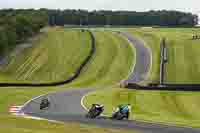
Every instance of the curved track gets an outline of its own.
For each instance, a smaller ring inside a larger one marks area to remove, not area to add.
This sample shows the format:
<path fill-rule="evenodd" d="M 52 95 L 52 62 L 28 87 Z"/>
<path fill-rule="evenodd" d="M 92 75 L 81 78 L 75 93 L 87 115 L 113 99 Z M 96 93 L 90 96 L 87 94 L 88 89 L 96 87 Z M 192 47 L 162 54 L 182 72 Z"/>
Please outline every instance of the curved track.
<path fill-rule="evenodd" d="M 80 103 L 83 96 L 90 92 L 94 91 L 96 89 L 90 88 L 82 88 L 80 89 L 63 91 L 52 93 L 36 98 L 25 104 L 21 111 L 23 113 L 27 115 L 53 120 L 65 122 L 73 121 L 88 124 L 94 124 L 99 126 L 106 127 L 123 128 L 132 129 L 146 133 L 199 133 L 200 129 L 187 128 L 171 126 L 167 126 L 165 125 L 148 123 L 135 121 L 116 121 L 105 118 L 93 119 L 95 120 L 87 119 L 85 118 L 86 110 L 82 107 Z M 125 36 L 134 46 L 135 47 L 137 52 L 136 63 L 133 73 L 131 73 L 129 78 L 128 81 L 135 82 L 139 82 L 143 80 L 147 74 L 150 66 L 150 56 L 151 56 L 148 49 L 144 46 L 144 44 L 137 39 L 133 37 L 127 33 L 121 33 L 121 35 Z M 39 108 L 39 104 L 44 97 L 48 97 L 51 102 L 51 105 L 49 109 L 41 111 Z"/>
<path fill-rule="evenodd" d="M 131 74 L 130 72 L 129 78 L 124 82 L 133 83 L 137 83 L 142 81 L 146 78 L 150 68 L 151 62 L 151 55 L 150 50 L 146 47 L 145 46 L 143 42 L 135 38 L 131 35 L 128 33 L 123 32 L 121 33 L 120 34 L 128 39 L 131 44 L 135 47 L 136 51 L 136 61 L 133 72 Z"/>

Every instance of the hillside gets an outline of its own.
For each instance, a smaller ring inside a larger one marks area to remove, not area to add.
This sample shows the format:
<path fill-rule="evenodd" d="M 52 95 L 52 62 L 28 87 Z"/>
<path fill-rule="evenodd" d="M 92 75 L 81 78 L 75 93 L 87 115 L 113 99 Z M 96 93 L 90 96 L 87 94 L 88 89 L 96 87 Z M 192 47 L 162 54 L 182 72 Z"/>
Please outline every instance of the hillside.
<path fill-rule="evenodd" d="M 90 36 L 88 32 L 82 32 L 78 30 L 66 30 L 59 28 L 52 28 L 47 31 L 43 33 L 33 42 L 32 47 L 26 49 L 21 53 L 10 56 L 9 64 L 2 66 L 0 73 L 1 77 L 1 82 L 17 82 L 40 83 L 45 83 L 55 81 L 62 81 L 70 77 L 76 70 L 86 58 L 89 54 L 91 47 L 91 40 Z"/>
<path fill-rule="evenodd" d="M 131 70 L 134 63 L 134 56 L 133 51 L 134 51 L 129 44 L 126 39 L 123 38 L 118 35 L 111 32 L 101 31 L 93 31 L 96 41 L 96 52 L 94 56 L 87 66 L 86 67 L 80 77 L 75 80 L 72 84 L 74 86 L 81 86 L 81 87 L 85 86 L 89 86 L 89 87 L 93 86 L 97 87 L 115 85 L 119 83 L 122 79 L 125 79 Z"/>

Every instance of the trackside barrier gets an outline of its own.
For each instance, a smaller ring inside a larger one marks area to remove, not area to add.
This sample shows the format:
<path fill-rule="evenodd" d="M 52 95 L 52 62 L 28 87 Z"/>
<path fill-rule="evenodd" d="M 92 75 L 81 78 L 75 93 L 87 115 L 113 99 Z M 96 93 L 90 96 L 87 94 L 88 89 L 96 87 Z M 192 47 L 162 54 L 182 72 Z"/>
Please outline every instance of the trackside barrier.
<path fill-rule="evenodd" d="M 92 32 L 88 30 L 85 31 L 89 32 L 91 39 L 91 49 L 89 55 L 87 57 L 82 63 L 72 76 L 67 79 L 63 81 L 54 82 L 50 83 L 0 83 L 0 87 L 44 87 L 59 86 L 66 84 L 71 82 L 78 77 L 83 69 L 90 60 L 96 51 L 95 42 L 95 38 Z"/>
<path fill-rule="evenodd" d="M 150 84 L 146 86 L 139 85 L 134 83 L 127 83 L 129 84 L 125 85 L 125 88 L 139 90 L 146 90 L 153 91 L 151 90 L 167 91 L 185 91 L 200 92 L 200 84 L 162 84 L 164 85 L 156 84 Z"/>
<path fill-rule="evenodd" d="M 165 69 L 165 65 L 167 62 L 167 53 L 166 40 L 164 37 L 161 43 L 160 52 L 160 85 L 163 85 L 164 83 L 164 79 Z"/>

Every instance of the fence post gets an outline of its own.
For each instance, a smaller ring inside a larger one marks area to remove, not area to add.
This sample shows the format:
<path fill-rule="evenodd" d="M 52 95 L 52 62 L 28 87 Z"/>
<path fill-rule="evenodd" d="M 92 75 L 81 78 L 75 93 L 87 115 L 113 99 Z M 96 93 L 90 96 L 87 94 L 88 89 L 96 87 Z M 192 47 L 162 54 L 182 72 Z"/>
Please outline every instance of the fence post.
<path fill-rule="evenodd" d="M 164 74 L 165 70 L 164 72 L 165 68 L 165 64 L 167 61 L 167 51 L 166 44 L 166 40 L 167 39 L 163 38 L 160 45 L 160 85 L 163 85 L 164 83 L 164 76 L 165 72 Z"/>

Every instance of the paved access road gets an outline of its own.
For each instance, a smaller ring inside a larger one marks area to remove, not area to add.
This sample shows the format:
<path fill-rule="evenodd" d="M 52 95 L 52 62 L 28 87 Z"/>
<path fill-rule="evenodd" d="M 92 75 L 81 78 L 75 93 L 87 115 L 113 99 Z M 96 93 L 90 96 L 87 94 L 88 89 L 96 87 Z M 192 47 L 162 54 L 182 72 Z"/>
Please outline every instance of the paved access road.
<path fill-rule="evenodd" d="M 81 100 L 83 96 L 95 90 L 94 88 L 81 88 L 79 89 L 69 90 L 57 92 L 42 96 L 34 99 L 27 103 L 22 110 L 24 113 L 32 116 L 44 118 L 51 120 L 55 120 L 65 122 L 73 121 L 88 124 L 92 124 L 103 127 L 122 128 L 131 129 L 145 133 L 200 133 L 200 129 L 186 128 L 171 126 L 164 126 L 166 125 L 148 123 L 135 121 L 117 121 L 111 120 L 108 118 L 103 118 L 91 120 L 92 119 L 86 119 L 84 115 L 88 112 L 81 106 Z M 134 70 L 130 75 L 130 76 L 127 81 L 134 82 L 139 82 L 145 79 L 146 74 L 147 75 L 149 67 L 150 67 L 150 56 L 151 56 L 148 50 L 141 41 L 140 41 L 129 34 L 127 33 L 120 33 L 124 36 L 133 44 L 136 49 L 137 52 L 136 63 Z M 46 98 L 44 97 L 49 98 L 49 99 L 51 103 L 50 108 L 46 110 L 41 111 L 39 108 L 39 104 L 40 104 L 42 98 Z"/>

